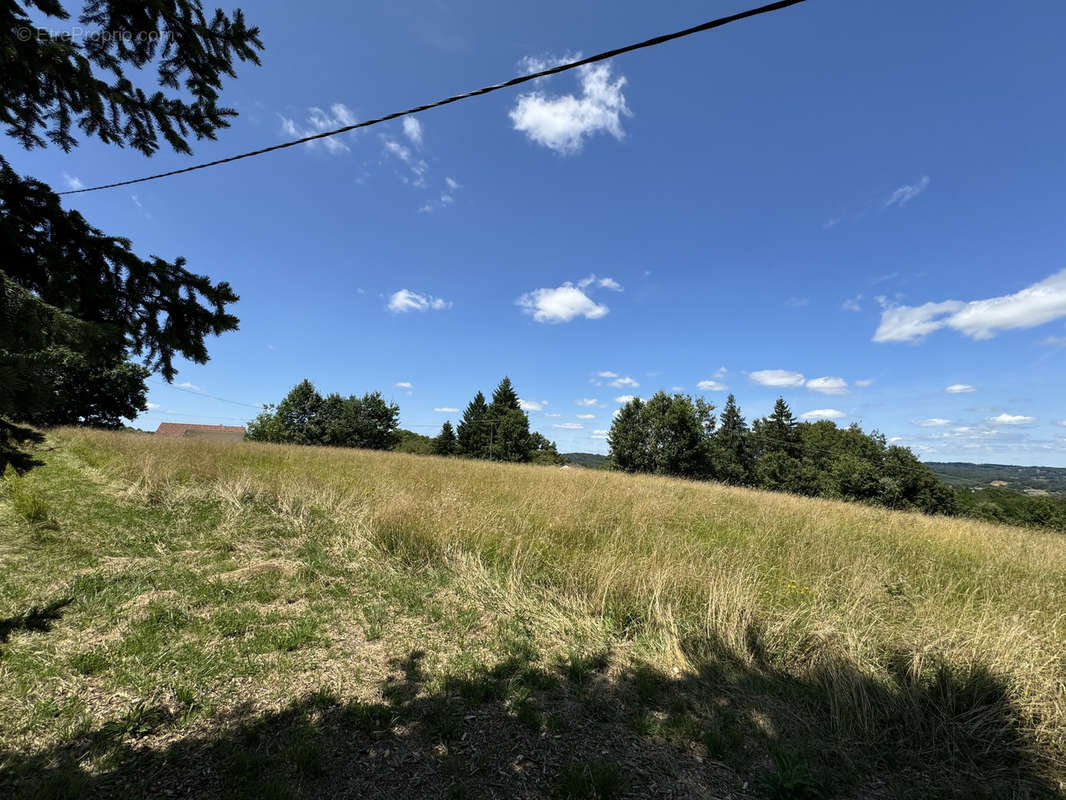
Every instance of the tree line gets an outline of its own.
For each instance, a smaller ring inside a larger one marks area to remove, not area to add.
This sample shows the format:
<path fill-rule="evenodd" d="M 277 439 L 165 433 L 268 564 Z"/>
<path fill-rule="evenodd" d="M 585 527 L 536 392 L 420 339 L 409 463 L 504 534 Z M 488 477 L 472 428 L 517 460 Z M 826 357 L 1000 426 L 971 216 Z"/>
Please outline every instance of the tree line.
<path fill-rule="evenodd" d="M 555 444 L 539 433 L 530 431 L 528 417 L 509 378 L 504 376 L 488 403 L 481 391 L 477 392 L 456 428 L 446 419 L 437 437 L 424 436 L 399 428 L 399 405 L 385 401 L 380 392 L 345 397 L 336 393 L 322 397 L 308 379 L 299 382 L 277 405 L 269 405 L 247 426 L 246 438 L 253 441 L 377 449 L 524 463 L 563 464 Z"/>
<path fill-rule="evenodd" d="M 611 462 L 615 469 L 709 480 L 803 495 L 870 502 L 892 508 L 920 510 L 928 513 L 957 514 L 954 492 L 942 483 L 908 448 L 888 444 L 880 432 L 864 433 L 856 424 L 842 429 L 830 421 L 805 422 L 796 420 L 784 399 L 779 397 L 771 414 L 748 425 L 731 394 L 718 416 L 713 405 L 702 398 L 659 392 L 646 401 L 636 398 L 627 403 L 616 416 L 608 436 Z"/>
<path fill-rule="evenodd" d="M 399 442 L 399 405 L 387 403 L 380 392 L 371 392 L 360 397 L 353 395 L 345 397 L 335 392 L 322 397 L 309 380 L 305 379 L 298 384 L 276 405 L 268 405 L 246 428 L 246 438 L 253 441 L 375 449 L 384 450 L 393 449 Z"/>

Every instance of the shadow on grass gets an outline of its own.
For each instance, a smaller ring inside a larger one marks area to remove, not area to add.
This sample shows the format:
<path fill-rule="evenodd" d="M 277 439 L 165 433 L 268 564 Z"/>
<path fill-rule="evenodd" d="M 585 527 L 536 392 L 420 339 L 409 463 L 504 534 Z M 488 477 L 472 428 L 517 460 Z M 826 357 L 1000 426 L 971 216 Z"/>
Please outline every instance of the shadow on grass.
<path fill-rule="evenodd" d="M 393 673 L 380 685 L 382 702 L 343 701 L 327 691 L 305 694 L 278 711 L 256 713 L 247 707 L 181 730 L 182 708 L 140 705 L 124 717 L 49 750 L 28 755 L 0 751 L 0 795 L 26 797 L 121 797 L 586 798 L 644 797 L 823 798 L 1058 798 L 1034 743 L 1027 739 L 1000 679 L 980 667 L 961 673 L 937 664 L 919 676 L 909 672 L 909 654 L 899 654 L 892 683 L 883 686 L 842 664 L 826 662 L 803 681 L 750 658 L 762 652 L 753 630 L 749 657 L 730 656 L 721 646 L 698 674 L 668 675 L 646 666 L 612 670 L 609 654 L 574 655 L 556 663 L 543 663 L 530 648 L 514 648 L 494 665 L 431 680 L 423 671 L 424 654 L 416 650 L 392 665 Z"/>
<path fill-rule="evenodd" d="M 62 616 L 61 610 L 73 602 L 73 598 L 65 598 L 53 602 L 43 607 L 33 607 L 23 614 L 0 620 L 0 644 L 6 643 L 12 633 L 31 632 L 47 633 L 51 630 L 52 624 Z"/>
<path fill-rule="evenodd" d="M 9 465 L 20 475 L 44 463 L 32 455 L 31 451 L 32 447 L 41 444 L 45 438 L 43 434 L 30 428 L 14 424 L 0 417 L 0 474 L 1 476 Z"/>

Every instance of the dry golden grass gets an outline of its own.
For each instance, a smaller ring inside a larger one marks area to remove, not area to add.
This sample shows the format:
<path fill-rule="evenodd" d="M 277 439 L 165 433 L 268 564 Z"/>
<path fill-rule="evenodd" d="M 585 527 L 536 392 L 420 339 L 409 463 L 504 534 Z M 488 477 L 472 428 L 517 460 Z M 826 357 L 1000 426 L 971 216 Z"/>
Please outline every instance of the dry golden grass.
<path fill-rule="evenodd" d="M 120 502 L 167 508 L 205 500 L 223 508 L 223 520 L 212 534 L 226 541 L 235 567 L 255 574 L 262 547 L 241 526 L 247 509 L 269 509 L 294 530 L 316 531 L 316 520 L 329 519 L 332 533 L 322 544 L 337 564 L 371 559 L 399 570 L 446 568 L 469 595 L 530 620 L 540 640 L 562 648 L 581 626 L 608 631 L 623 658 L 653 665 L 667 675 L 698 675 L 722 662 L 786 686 L 815 687 L 829 698 L 834 741 L 876 738 L 887 714 L 925 714 L 934 683 L 941 697 L 981 673 L 996 677 L 1014 717 L 988 721 L 989 727 L 1018 726 L 1043 774 L 1062 781 L 1066 748 L 1066 535 L 671 479 L 348 450 L 196 441 L 71 429 L 53 433 L 53 438 Z M 271 566 L 289 573 L 296 568 L 282 559 Z M 965 707 L 942 712 L 962 719 Z"/>
<path fill-rule="evenodd" d="M 955 665 L 979 661 L 995 672 L 1011 675 L 1014 698 L 1046 736 L 1062 743 L 1066 710 L 1063 692 L 1063 661 L 1066 645 L 1066 537 L 1057 534 L 688 481 L 585 470 L 521 466 L 351 450 L 203 442 L 69 430 L 64 436 L 114 453 L 110 473 L 129 483 L 135 496 L 177 498 L 194 491 L 214 495 L 238 510 L 243 502 L 267 500 L 297 521 L 315 509 L 343 521 L 355 539 L 366 540 L 407 561 L 441 560 L 481 581 L 503 581 L 509 591 L 552 598 L 552 605 L 655 627 L 663 636 L 663 658 L 700 658 L 687 644 L 715 640 L 741 653 L 750 621 L 761 621 L 764 647 L 778 663 L 815 669 L 825 648 L 872 675 L 882 672 L 887 653 L 913 653 L 912 671 L 920 672 L 923 660 L 938 656 Z"/>

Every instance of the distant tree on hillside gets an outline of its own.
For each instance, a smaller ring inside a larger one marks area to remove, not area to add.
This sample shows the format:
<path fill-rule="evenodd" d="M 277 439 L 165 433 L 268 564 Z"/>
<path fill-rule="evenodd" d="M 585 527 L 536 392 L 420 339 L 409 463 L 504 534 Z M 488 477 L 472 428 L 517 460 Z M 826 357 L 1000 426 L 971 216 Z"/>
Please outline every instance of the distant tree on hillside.
<path fill-rule="evenodd" d="M 353 395 L 346 397 L 334 393 L 323 399 L 309 380 L 305 379 L 294 387 L 276 407 L 269 406 L 248 425 L 245 438 L 256 441 L 378 449 L 393 449 L 399 442 L 399 406 L 386 402 L 378 391 L 358 397 Z"/>
<path fill-rule="evenodd" d="M 532 449 L 528 417 L 521 407 L 518 396 L 509 378 L 505 376 L 494 391 L 492 401 L 488 406 L 487 419 L 492 426 L 491 434 L 492 456 L 495 460 L 518 462 L 527 462 L 531 459 Z"/>
<path fill-rule="evenodd" d="M 717 479 L 727 483 L 741 485 L 749 483 L 751 479 L 753 463 L 752 443 L 750 437 L 750 431 L 735 401 L 734 395 L 730 394 L 720 416 L 712 447 L 713 474 Z"/>
<path fill-rule="evenodd" d="M 326 420 L 320 416 L 325 402 L 309 380 L 305 379 L 292 389 L 278 405 L 276 412 L 281 428 L 285 433 L 286 441 L 297 444 L 326 444 L 324 425 Z"/>
<path fill-rule="evenodd" d="M 531 453 L 530 459 L 532 463 L 546 465 L 561 465 L 566 463 L 566 458 L 559 454 L 556 444 L 538 432 L 532 432 L 530 435 Z"/>
<path fill-rule="evenodd" d="M 790 408 L 780 396 L 775 403 L 773 412 L 767 417 L 755 420 L 752 427 L 751 444 L 755 461 L 752 479 L 754 484 L 762 488 L 802 493 L 804 483 L 802 463 L 799 459 L 801 451 L 797 425 Z"/>
<path fill-rule="evenodd" d="M 397 430 L 399 426 L 399 405 L 386 402 L 380 392 L 373 392 L 364 395 L 360 400 L 361 416 L 362 421 L 359 428 L 358 443 L 351 446 L 383 450 L 392 449 L 398 442 Z"/>
<path fill-rule="evenodd" d="M 649 432 L 643 419 L 644 405 L 640 398 L 633 398 L 620 409 L 613 421 L 607 437 L 611 463 L 614 468 L 627 472 L 642 472 L 649 471 Z"/>
<path fill-rule="evenodd" d="M 490 430 L 489 432 L 488 407 L 482 392 L 478 391 L 473 399 L 468 405 L 458 426 L 457 433 L 457 442 L 460 454 L 470 458 L 488 458 Z"/>
<path fill-rule="evenodd" d="M 440 434 L 433 440 L 432 451 L 434 455 L 448 456 L 455 455 L 458 451 L 458 440 L 450 421 L 445 421 L 442 427 Z"/>
<path fill-rule="evenodd" d="M 394 449 L 398 452 L 420 455 L 429 455 L 433 453 L 433 448 L 434 438 L 401 428 L 397 431 L 398 443 Z"/>
<path fill-rule="evenodd" d="M 281 424 L 276 412 L 276 406 L 272 404 L 266 404 L 258 415 L 246 425 L 245 439 L 252 441 L 275 443 L 283 443 L 287 441 L 286 433 Z"/>
<path fill-rule="evenodd" d="M 612 463 L 619 470 L 698 478 L 709 478 L 711 437 L 715 428 L 714 407 L 700 398 L 695 400 L 684 394 L 669 395 L 660 390 L 646 402 L 636 397 L 623 407 L 613 422 L 608 437 Z"/>

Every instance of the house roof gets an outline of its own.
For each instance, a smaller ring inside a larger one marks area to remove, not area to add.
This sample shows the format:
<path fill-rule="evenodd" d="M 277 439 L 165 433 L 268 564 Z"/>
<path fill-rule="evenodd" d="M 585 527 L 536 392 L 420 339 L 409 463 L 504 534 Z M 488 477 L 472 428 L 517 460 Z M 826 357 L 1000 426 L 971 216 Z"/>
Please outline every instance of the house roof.
<path fill-rule="evenodd" d="M 181 437 L 188 435 L 207 434 L 221 434 L 244 435 L 245 429 L 241 426 L 208 425 L 166 422 L 160 423 L 155 433 L 159 435 Z"/>

